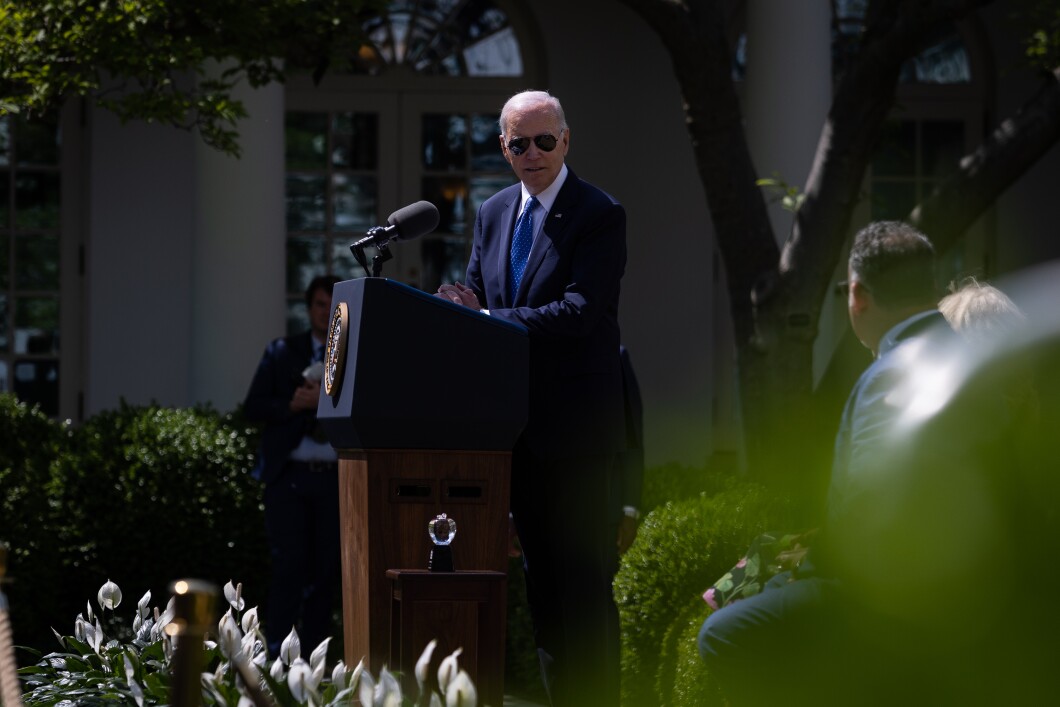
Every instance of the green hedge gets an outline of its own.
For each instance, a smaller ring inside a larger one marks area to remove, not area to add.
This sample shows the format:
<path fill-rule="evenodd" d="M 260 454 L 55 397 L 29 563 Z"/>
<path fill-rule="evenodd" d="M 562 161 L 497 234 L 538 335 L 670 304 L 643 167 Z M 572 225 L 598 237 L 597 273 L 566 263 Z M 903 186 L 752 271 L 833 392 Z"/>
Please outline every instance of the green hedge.
<path fill-rule="evenodd" d="M 179 409 L 126 405 L 94 416 L 78 427 L 56 422 L 7 395 L 0 395 L 0 540 L 10 544 L 7 593 L 11 603 L 16 643 L 47 649 L 54 647 L 51 627 L 66 627 L 107 578 L 124 587 L 164 596 L 169 582 L 180 576 L 196 576 L 222 585 L 230 579 L 245 583 L 248 603 L 264 605 L 268 558 L 263 529 L 260 483 L 250 477 L 258 431 L 235 414 L 223 415 L 209 409 Z M 759 486 L 740 481 L 727 470 L 709 472 L 673 464 L 650 469 L 645 476 L 645 508 L 657 507 L 643 521 L 636 542 L 623 559 L 614 585 L 623 631 L 623 705 L 701 705 L 716 696 L 696 653 L 695 635 L 708 609 L 700 597 L 705 588 L 733 565 L 754 536 L 766 529 L 788 526 L 789 506 Z M 543 701 L 519 564 L 513 561 L 509 586 L 507 676 L 510 690 Z"/>
<path fill-rule="evenodd" d="M 706 618 L 708 608 L 700 597 L 706 588 L 734 565 L 754 537 L 768 529 L 788 526 L 791 506 L 761 486 L 727 477 L 716 482 L 721 489 L 715 494 L 666 503 L 652 511 L 642 523 L 635 542 L 622 561 L 614 586 L 622 627 L 623 706 L 693 704 L 697 702 L 675 702 L 675 685 L 686 678 L 689 670 L 688 649 L 695 651 L 694 637 L 686 626 Z M 693 677 L 704 682 L 705 673 Z"/>
<path fill-rule="evenodd" d="M 66 626 L 108 578 L 120 585 L 164 596 L 171 581 L 182 576 L 193 576 L 223 584 L 230 579 L 243 582 L 249 591 L 248 601 L 259 604 L 267 585 L 268 554 L 264 538 L 260 483 L 250 477 L 257 432 L 232 417 L 207 409 L 169 409 L 156 406 L 123 406 L 96 415 L 77 428 L 58 424 L 6 395 L 0 397 L 0 482 L 3 516 L 0 538 L 11 546 L 9 594 L 16 644 L 50 648 L 54 640 L 50 627 Z"/>

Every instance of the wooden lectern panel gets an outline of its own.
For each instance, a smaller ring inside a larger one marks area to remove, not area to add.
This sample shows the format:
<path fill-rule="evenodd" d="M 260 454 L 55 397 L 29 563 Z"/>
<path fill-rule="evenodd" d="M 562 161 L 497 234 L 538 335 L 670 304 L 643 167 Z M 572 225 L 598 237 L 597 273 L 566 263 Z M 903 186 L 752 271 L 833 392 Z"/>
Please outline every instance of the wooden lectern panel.
<path fill-rule="evenodd" d="M 457 521 L 457 531 L 451 546 L 455 570 L 507 572 L 508 519 L 510 482 L 510 452 L 432 450 L 339 450 L 339 476 L 342 543 L 344 645 L 346 663 L 354 667 L 363 657 L 373 673 L 377 673 L 389 656 L 391 590 L 386 571 L 397 568 L 426 568 L 432 544 L 427 532 L 428 521 L 443 512 Z"/>

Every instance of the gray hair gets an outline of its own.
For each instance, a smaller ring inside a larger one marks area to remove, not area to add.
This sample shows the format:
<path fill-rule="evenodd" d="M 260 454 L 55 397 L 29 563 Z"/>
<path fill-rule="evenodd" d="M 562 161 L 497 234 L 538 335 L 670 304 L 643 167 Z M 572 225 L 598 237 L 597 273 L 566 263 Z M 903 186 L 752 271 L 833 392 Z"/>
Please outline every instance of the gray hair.
<path fill-rule="evenodd" d="M 546 105 L 558 123 L 561 131 L 568 129 L 563 109 L 559 100 L 546 91 L 528 90 L 516 94 L 509 98 L 503 107 L 498 121 L 501 134 L 506 136 L 508 132 L 508 119 L 512 111 L 523 110 L 541 105 Z"/>

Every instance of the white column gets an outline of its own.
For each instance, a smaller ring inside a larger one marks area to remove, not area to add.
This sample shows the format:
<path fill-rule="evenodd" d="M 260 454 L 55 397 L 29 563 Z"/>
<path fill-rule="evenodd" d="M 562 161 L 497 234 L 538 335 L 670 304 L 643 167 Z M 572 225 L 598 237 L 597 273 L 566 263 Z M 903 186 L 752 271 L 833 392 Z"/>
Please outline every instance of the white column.
<path fill-rule="evenodd" d="M 747 4 L 747 29 L 745 98 L 744 107 L 750 147 L 759 178 L 778 177 L 801 191 L 812 164 L 821 130 L 831 102 L 831 6 L 829 0 L 749 0 Z M 789 234 L 793 215 L 777 204 L 770 208 L 770 219 L 779 242 L 783 242 Z"/>
<path fill-rule="evenodd" d="M 239 123 L 241 159 L 231 158 L 197 140 L 196 145 L 196 216 L 192 264 L 192 323 L 190 401 L 211 403 L 221 411 L 230 410 L 243 399 L 257 363 L 268 341 L 285 333 L 284 87 L 276 83 L 257 90 L 241 87 L 234 95 L 245 104 L 249 117 Z"/>

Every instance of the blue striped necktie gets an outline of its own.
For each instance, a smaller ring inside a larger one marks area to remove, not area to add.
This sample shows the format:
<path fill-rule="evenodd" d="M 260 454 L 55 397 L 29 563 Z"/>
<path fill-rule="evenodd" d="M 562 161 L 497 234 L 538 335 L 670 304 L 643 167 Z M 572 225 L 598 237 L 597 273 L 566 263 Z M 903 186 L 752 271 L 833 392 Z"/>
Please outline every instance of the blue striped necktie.
<path fill-rule="evenodd" d="M 513 235 L 510 257 L 511 274 L 510 283 L 510 296 L 513 303 L 521 281 L 527 263 L 528 257 L 532 245 L 534 232 L 532 212 L 538 201 L 534 195 L 529 197 L 516 223 Z"/>

